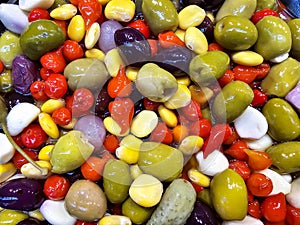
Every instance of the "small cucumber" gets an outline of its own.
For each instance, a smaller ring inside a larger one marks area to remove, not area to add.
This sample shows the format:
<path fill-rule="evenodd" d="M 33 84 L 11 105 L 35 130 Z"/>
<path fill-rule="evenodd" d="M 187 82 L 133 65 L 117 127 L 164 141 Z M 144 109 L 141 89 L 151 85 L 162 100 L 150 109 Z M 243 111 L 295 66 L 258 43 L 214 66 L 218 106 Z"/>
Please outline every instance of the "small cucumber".
<path fill-rule="evenodd" d="M 196 199 L 196 193 L 192 185 L 186 180 L 178 178 L 172 181 L 172 182 L 168 187 L 163 195 L 162 199 L 157 207 L 151 216 L 146 225 L 183 225 L 193 210 Z"/>

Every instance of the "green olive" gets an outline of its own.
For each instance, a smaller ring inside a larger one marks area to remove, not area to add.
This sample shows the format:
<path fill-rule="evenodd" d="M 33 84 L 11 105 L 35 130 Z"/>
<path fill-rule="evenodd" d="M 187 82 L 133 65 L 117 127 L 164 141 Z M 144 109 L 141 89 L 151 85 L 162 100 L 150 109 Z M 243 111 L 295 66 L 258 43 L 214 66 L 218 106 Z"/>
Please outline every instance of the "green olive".
<path fill-rule="evenodd" d="M 295 59 L 300 60 L 300 25 L 300 18 L 296 18 L 291 20 L 287 23 L 291 31 L 292 37 L 292 43 L 291 54 Z"/>
<path fill-rule="evenodd" d="M 212 113 L 215 119 L 221 122 L 226 122 L 230 123 L 239 116 L 240 116 L 245 109 L 249 106 L 252 101 L 254 97 L 253 91 L 249 85 L 244 82 L 240 81 L 232 81 L 223 87 L 220 93 L 219 92 L 213 102 L 212 109 Z"/>
<path fill-rule="evenodd" d="M 202 85 L 206 85 L 215 82 L 219 78 L 225 73 L 229 66 L 230 60 L 229 56 L 224 52 L 220 51 L 208 51 L 208 52 L 202 55 L 198 55 L 193 58 L 190 63 L 189 68 L 189 73 L 190 77 L 194 82 L 200 86 Z"/>
<path fill-rule="evenodd" d="M 143 207 L 134 202 L 130 197 L 122 204 L 122 214 L 125 216 L 129 217 L 134 224 L 142 224 L 146 222 L 150 217 L 153 211 L 154 211 L 154 207 Z"/>
<path fill-rule="evenodd" d="M 183 168 L 183 156 L 182 152 L 175 148 L 168 145 L 156 142 L 143 142 L 140 147 L 140 153 L 139 157 L 138 164 L 141 170 L 145 173 L 152 175 L 162 181 L 166 181 L 168 182 L 172 181 L 178 177 L 181 173 Z"/>
<path fill-rule="evenodd" d="M 42 20 L 37 20 L 30 23 L 23 32 L 20 37 L 20 45 L 23 52 L 28 57 L 32 60 L 39 60 L 39 58 L 47 52 L 59 47 L 65 42 L 66 36 L 62 29 L 54 21 L 48 20 L 40 19 Z"/>
<path fill-rule="evenodd" d="M 178 83 L 176 79 L 172 74 L 153 63 L 148 63 L 141 67 L 141 68 L 138 72 L 136 80 L 136 87 L 141 94 L 153 101 L 158 102 L 164 102 L 171 98 L 174 95 L 178 88 Z"/>
<path fill-rule="evenodd" d="M 64 71 L 64 75 L 68 81 L 68 85 L 71 90 L 75 90 L 79 88 L 86 88 L 92 91 L 101 90 L 101 87 L 106 83 L 110 76 L 106 68 L 105 64 L 101 61 L 95 58 L 81 58 L 71 62 L 65 67 Z"/>
<path fill-rule="evenodd" d="M 10 69 L 9 69 L 5 70 L 0 74 L 0 92 L 9 92 L 13 90 L 12 72 Z"/>
<path fill-rule="evenodd" d="M 153 32 L 155 36 L 164 31 L 171 30 L 175 31 L 177 29 L 179 21 L 178 18 L 178 14 L 175 5 L 169 0 L 143 0 L 142 5 L 142 12 L 146 22 L 152 32 Z"/>
<path fill-rule="evenodd" d="M 261 86 L 264 92 L 268 95 L 274 95 L 278 97 L 283 97 L 287 95 L 289 91 L 291 91 L 296 85 L 300 79 L 300 62 L 290 57 L 289 58 L 282 62 L 271 67 L 271 68 L 268 74 L 263 80 L 261 84 Z"/>
<path fill-rule="evenodd" d="M 210 190 L 212 201 L 214 208 L 219 215 L 223 220 L 242 220 L 246 216 L 248 207 L 247 190 L 246 184 L 241 176 L 236 172 L 230 169 L 227 169 L 222 172 L 214 176 L 211 182 Z"/>
<path fill-rule="evenodd" d="M 225 17 L 224 17 L 217 22 L 214 29 L 214 36 L 216 41 L 223 47 L 230 50 L 246 50 L 250 48 L 250 47 L 254 45 L 258 37 L 258 32 L 254 24 L 250 20 L 246 18 L 241 16 L 236 16 L 230 15 Z"/>
<path fill-rule="evenodd" d="M 277 10 L 277 5 L 276 0 L 257 0 L 257 2 L 256 11 L 267 8 L 275 10 Z"/>
<path fill-rule="evenodd" d="M 29 218 L 29 216 L 23 212 L 21 211 L 7 209 L 3 209 L 5 210 L 0 211 L 0 225 L 6 225 L 8 224 L 15 225 L 24 220 L 28 218 Z"/>
<path fill-rule="evenodd" d="M 65 207 L 69 214 L 81 220 L 86 221 L 96 221 L 103 217 L 107 209 L 107 201 L 104 193 L 100 187 L 95 183 L 91 181 L 87 180 L 76 180 L 71 186 L 66 195 L 65 200 Z"/>
<path fill-rule="evenodd" d="M 216 21 L 218 21 L 224 17 L 229 15 L 233 15 L 245 17 L 249 19 L 250 19 L 253 14 L 255 10 L 257 5 L 256 0 L 225 0 L 221 7 L 218 11 L 216 17 Z"/>
<path fill-rule="evenodd" d="M 300 134 L 300 123 L 299 118 L 297 114 L 291 105 L 286 101 L 282 99 L 278 98 L 273 98 L 267 102 L 263 107 L 262 112 L 266 118 L 269 126 L 268 133 L 274 140 L 279 141 L 290 141 L 296 139 Z"/>
<path fill-rule="evenodd" d="M 262 55 L 265 60 L 270 60 L 276 57 L 289 52 L 291 48 L 292 44 L 292 40 L 290 28 L 284 20 L 278 17 L 274 16 L 266 16 L 256 23 L 256 25 L 258 32 L 258 36 L 257 41 L 254 46 L 255 51 L 261 55 Z"/>
<path fill-rule="evenodd" d="M 132 178 L 131 178 L 129 165 L 123 161 L 116 159 L 110 159 L 105 165 L 103 172 L 103 184 L 104 190 L 109 201 L 113 203 L 121 203 L 128 197 L 130 184 L 132 183 Z"/>
<path fill-rule="evenodd" d="M 88 142 L 87 138 L 86 138 L 81 131 L 76 130 L 72 130 L 67 133 L 59 138 L 51 152 L 51 156 L 50 160 L 52 167 L 52 172 L 61 174 L 67 172 L 69 172 L 77 168 L 86 161 L 87 158 L 92 154 L 94 150 L 94 146 Z"/>
<path fill-rule="evenodd" d="M 16 34 L 11 32 L 12 31 L 5 31 L 0 37 L 0 47 L 1 45 L 0 52 L 0 59 L 3 63 L 4 65 L 7 69 L 11 69 L 13 59 L 19 54 L 22 54 L 22 51 L 19 40 L 19 35 Z"/>
<path fill-rule="evenodd" d="M 282 173 L 288 173 L 299 172 L 300 170 L 300 142 L 298 141 L 289 141 L 291 142 L 286 142 L 274 145 L 265 150 L 266 151 L 272 159 L 272 164 Z"/>

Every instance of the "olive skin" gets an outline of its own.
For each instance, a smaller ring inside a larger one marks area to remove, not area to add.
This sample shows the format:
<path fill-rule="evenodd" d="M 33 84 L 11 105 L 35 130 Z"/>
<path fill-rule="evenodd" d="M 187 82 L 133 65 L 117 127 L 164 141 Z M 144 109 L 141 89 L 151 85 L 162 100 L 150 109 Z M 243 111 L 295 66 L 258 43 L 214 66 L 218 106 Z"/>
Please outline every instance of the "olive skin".
<path fill-rule="evenodd" d="M 150 29 L 153 33 L 154 35 L 158 35 L 160 33 L 164 31 L 171 30 L 175 31 L 178 26 L 179 21 L 178 18 L 178 14 L 175 5 L 169 0 L 143 0 L 142 5 L 142 12 L 145 20 Z"/>
<path fill-rule="evenodd" d="M 300 123 L 299 118 L 297 114 L 291 105 L 286 101 L 282 99 L 278 98 L 273 98 L 266 103 L 261 111 L 266 118 L 269 126 L 268 133 L 274 140 L 279 141 L 290 141 L 296 139 L 300 134 Z"/>
<path fill-rule="evenodd" d="M 282 62 L 274 65 L 275 66 L 272 66 L 268 74 L 263 80 L 261 84 L 262 90 L 268 95 L 274 95 L 278 97 L 285 97 L 288 93 L 290 91 L 294 88 L 300 79 L 300 62 L 290 57 L 289 58 Z"/>
<path fill-rule="evenodd" d="M 248 207 L 248 201 L 247 188 L 245 183 L 242 177 L 236 172 L 231 169 L 227 169 L 222 172 L 214 176 L 211 182 L 210 191 L 213 204 L 214 208 L 220 217 L 224 220 L 242 220 L 246 216 Z"/>
<path fill-rule="evenodd" d="M 232 81 L 223 87 L 220 93 L 218 93 L 213 103 L 212 110 L 213 115 L 215 120 L 222 122 L 226 122 L 230 123 L 240 115 L 241 115 L 244 110 L 249 106 L 252 101 L 254 97 L 253 91 L 249 85 L 244 82 L 240 81 Z"/>
<path fill-rule="evenodd" d="M 50 51 L 62 45 L 66 38 L 65 34 L 62 30 L 54 21 L 41 19 L 31 22 L 23 32 L 20 37 L 20 45 L 23 52 L 28 57 L 32 60 L 38 60 L 41 56 Z"/>
<path fill-rule="evenodd" d="M 300 24 L 300 18 L 296 18 L 289 21 L 287 23 L 291 31 L 292 37 L 292 44 L 291 53 L 293 57 L 299 61 L 300 59 Z"/>
<path fill-rule="evenodd" d="M 2 225 L 6 224 L 10 224 L 14 225 L 17 224 L 21 224 L 21 222 L 29 218 L 29 216 L 24 212 L 17 210 L 16 210 L 5 209 L 0 212 L 0 224 Z M 31 225 L 35 225 L 33 224 L 31 223 Z"/>
<path fill-rule="evenodd" d="M 81 220 L 86 221 L 96 221 L 103 217 L 107 209 L 107 201 L 104 193 L 100 187 L 95 183 L 91 181 L 87 180 L 79 180 L 72 184 L 66 195 L 65 200 L 65 207 L 69 214 Z"/>
<path fill-rule="evenodd" d="M 258 32 L 254 24 L 247 18 L 241 16 L 229 15 L 219 20 L 216 24 L 214 30 L 214 36 L 216 41 L 223 47 L 227 49 L 236 51 L 241 50 L 246 50 L 253 46 L 257 40 L 258 36 Z"/>
<path fill-rule="evenodd" d="M 278 17 L 274 16 L 266 16 L 256 23 L 256 25 L 258 32 L 258 36 L 257 41 L 254 46 L 254 50 L 261 55 L 262 55 L 265 60 L 270 60 L 276 57 L 289 52 L 291 50 L 292 42 L 291 32 L 289 27 L 285 21 Z"/>
<path fill-rule="evenodd" d="M 289 141 L 291 142 L 286 142 L 274 145 L 265 150 L 266 151 L 272 159 L 272 165 L 276 167 L 276 169 L 278 169 L 280 173 L 288 173 L 299 172 L 300 170 L 300 142 L 298 141 Z"/>

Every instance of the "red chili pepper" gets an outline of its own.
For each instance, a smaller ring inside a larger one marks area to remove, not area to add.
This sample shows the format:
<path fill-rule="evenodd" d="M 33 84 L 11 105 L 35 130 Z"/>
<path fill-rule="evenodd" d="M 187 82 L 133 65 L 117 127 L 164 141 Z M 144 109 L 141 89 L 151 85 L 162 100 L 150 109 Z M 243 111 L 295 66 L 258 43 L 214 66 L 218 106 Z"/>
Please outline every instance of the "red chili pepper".
<path fill-rule="evenodd" d="M 234 76 L 235 80 L 239 80 L 244 82 L 248 84 L 255 80 L 255 79 L 258 74 L 258 70 L 254 67 L 250 66 L 238 65 L 233 68 Z"/>
<path fill-rule="evenodd" d="M 102 7 L 101 3 L 97 0 L 79 0 L 78 4 L 78 8 L 85 22 L 86 28 L 86 30 L 88 30 L 92 24 L 98 20 L 101 17 L 102 13 Z"/>
<path fill-rule="evenodd" d="M 245 180 L 249 178 L 251 171 L 248 165 L 245 161 L 237 160 L 231 160 L 229 164 L 229 168 L 235 171 L 236 172 Z"/>
<path fill-rule="evenodd" d="M 171 130 L 167 127 L 165 123 L 161 122 L 160 121 L 152 132 L 149 138 L 150 141 L 162 143 L 167 144 L 171 144 L 173 140 L 173 136 Z"/>
<path fill-rule="evenodd" d="M 116 98 L 114 101 L 110 102 L 108 108 L 112 118 L 115 120 L 120 127 L 121 129 L 121 134 L 127 132 L 130 127 L 131 122 L 134 114 L 134 105 L 133 101 L 129 98 Z"/>
<path fill-rule="evenodd" d="M 219 78 L 218 81 L 221 87 L 223 87 L 227 84 L 234 80 L 234 72 L 232 70 L 228 69 L 224 74 L 224 75 Z"/>
<path fill-rule="evenodd" d="M 261 170 L 266 169 L 270 166 L 272 165 L 272 159 L 267 152 L 252 150 L 245 148 L 244 151 L 248 156 L 247 162 L 250 168 L 254 170 Z"/>
<path fill-rule="evenodd" d="M 279 16 L 278 12 L 277 12 L 273 10 L 268 8 L 263 8 L 265 9 L 262 9 L 258 11 L 254 12 L 254 13 L 251 18 L 251 21 L 255 24 L 259 21 L 266 16 L 274 16 L 279 17 Z"/>
<path fill-rule="evenodd" d="M 263 217 L 270 222 L 280 222 L 285 220 L 287 210 L 286 203 L 285 195 L 281 192 L 281 193 L 275 195 L 269 196 L 261 203 L 261 209 Z"/>
<path fill-rule="evenodd" d="M 117 75 L 111 79 L 109 80 L 108 84 L 107 89 L 109 96 L 113 98 L 120 97 L 126 97 L 130 95 L 133 89 L 131 80 L 127 77 L 125 71 L 125 67 L 121 65 Z"/>
<path fill-rule="evenodd" d="M 272 192 L 273 188 L 273 184 L 270 178 L 263 174 L 259 173 L 252 173 L 249 177 L 246 182 L 247 186 L 247 188 L 251 194 L 255 195 L 253 196 L 265 197 L 269 195 Z"/>
<path fill-rule="evenodd" d="M 66 67 L 66 61 L 63 56 L 61 48 L 57 49 L 57 50 L 45 53 L 40 59 L 40 61 L 43 67 L 49 70 L 51 70 L 55 73 L 61 73 L 63 72 L 65 67 Z"/>
<path fill-rule="evenodd" d="M 150 30 L 148 26 L 147 25 L 144 20 L 140 19 L 133 21 L 128 24 L 127 26 L 130 27 L 134 28 L 139 31 L 144 35 L 146 39 L 150 37 Z"/>
<path fill-rule="evenodd" d="M 41 19 L 45 19 L 49 20 L 50 18 L 50 13 L 45 9 L 39 8 L 36 8 L 32 9 L 28 15 L 28 21 L 30 22 Z"/>
<path fill-rule="evenodd" d="M 48 136 L 39 124 L 30 124 L 23 130 L 21 134 L 21 138 L 23 145 L 27 148 L 32 148 L 36 149 L 43 145 L 47 140 L 48 138 Z"/>
<path fill-rule="evenodd" d="M 296 208 L 290 205 L 287 205 L 287 210 L 286 219 L 287 225 L 300 225 L 300 208 Z"/>
<path fill-rule="evenodd" d="M 160 44 L 163 48 L 167 48 L 175 46 L 173 45 L 181 46 L 185 47 L 185 43 L 172 31 L 168 31 L 158 34 L 158 40 Z"/>
<path fill-rule="evenodd" d="M 255 199 L 255 200 L 252 201 L 248 203 L 248 214 L 253 217 L 259 219 L 263 218 L 262 217 L 262 214 L 260 209 L 260 205 L 259 201 Z"/>
<path fill-rule="evenodd" d="M 254 107 L 261 107 L 267 102 L 268 98 L 266 94 L 257 89 L 255 89 L 253 90 L 254 96 L 254 97 L 251 104 Z"/>

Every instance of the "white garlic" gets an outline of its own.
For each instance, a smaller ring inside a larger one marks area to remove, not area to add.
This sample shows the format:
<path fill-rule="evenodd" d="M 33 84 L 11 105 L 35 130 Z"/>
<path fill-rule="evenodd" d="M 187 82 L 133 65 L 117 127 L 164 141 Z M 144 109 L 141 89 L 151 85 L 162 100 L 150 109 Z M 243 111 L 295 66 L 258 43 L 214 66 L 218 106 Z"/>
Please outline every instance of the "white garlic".
<path fill-rule="evenodd" d="M 296 208 L 300 208 L 300 177 L 296 178 L 291 184 L 291 192 L 285 196 L 289 204 Z"/>
<path fill-rule="evenodd" d="M 260 220 L 253 217 L 247 215 L 243 220 L 239 220 L 227 221 L 223 221 L 222 225 L 263 225 L 263 222 Z"/>
<path fill-rule="evenodd" d="M 248 139 L 244 139 L 244 140 L 250 149 L 258 150 L 261 151 L 265 151 L 265 150 L 273 145 L 273 141 L 271 137 L 267 134 L 264 135 L 264 136 L 259 139 L 251 139 L 253 140 Z"/>
<path fill-rule="evenodd" d="M 0 133 L 0 141 L 1 145 L 0 158 L 0 164 L 4 164 L 11 160 L 15 152 L 15 150 L 13 146 L 9 141 L 6 135 L 2 133 Z"/>
<path fill-rule="evenodd" d="M 46 9 L 50 8 L 53 4 L 55 0 L 19 0 L 19 6 L 22 10 L 29 11 L 30 11 L 35 8 L 39 8 Z"/>

